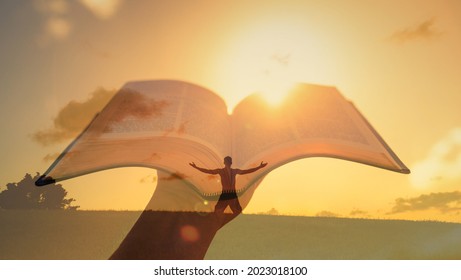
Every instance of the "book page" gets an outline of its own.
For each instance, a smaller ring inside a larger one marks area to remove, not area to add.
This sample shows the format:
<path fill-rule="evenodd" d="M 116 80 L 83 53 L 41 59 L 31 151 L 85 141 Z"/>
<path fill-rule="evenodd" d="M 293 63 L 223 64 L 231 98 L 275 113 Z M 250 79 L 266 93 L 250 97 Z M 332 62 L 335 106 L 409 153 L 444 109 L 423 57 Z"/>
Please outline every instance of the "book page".
<path fill-rule="evenodd" d="M 233 158 L 236 165 L 245 168 L 257 165 L 262 161 L 269 162 L 268 169 L 241 179 L 239 187 L 243 188 L 268 170 L 272 169 L 296 159 L 313 156 L 333 157 L 362 163 L 403 173 L 410 172 L 397 157 L 378 134 L 353 105 L 349 102 L 333 87 L 300 84 L 289 94 L 283 103 L 278 106 L 269 105 L 263 98 L 257 95 L 250 96 L 244 100 L 236 107 L 232 116 L 234 145 L 233 150 Z"/>
<path fill-rule="evenodd" d="M 230 153 L 231 142 L 230 133 L 230 121 L 225 102 L 211 91 L 195 85 L 179 81 L 146 81 L 128 83 L 121 89 L 81 135 L 67 148 L 45 174 L 55 180 L 61 180 L 105 169 L 126 166 L 143 166 L 161 169 L 173 173 L 179 178 L 188 180 L 201 193 L 217 193 L 221 187 L 215 178 L 198 172 L 188 164 L 194 162 L 201 167 L 212 169 L 221 167 L 223 157 Z"/>
<path fill-rule="evenodd" d="M 98 117 L 98 124 L 93 125 L 92 131 L 95 131 L 98 137 L 109 138 L 117 138 L 156 137 L 160 136 L 186 138 L 200 142 L 223 155 L 230 151 L 230 120 L 225 103 L 220 97 L 205 88 L 179 81 L 148 81 L 144 82 L 130 82 L 122 88 Z"/>

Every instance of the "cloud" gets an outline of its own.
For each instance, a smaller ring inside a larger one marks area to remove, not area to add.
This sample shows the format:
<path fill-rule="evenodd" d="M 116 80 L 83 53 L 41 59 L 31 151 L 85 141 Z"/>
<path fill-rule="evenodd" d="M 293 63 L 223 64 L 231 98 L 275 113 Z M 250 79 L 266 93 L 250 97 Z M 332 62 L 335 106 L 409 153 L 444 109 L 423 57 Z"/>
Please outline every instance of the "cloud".
<path fill-rule="evenodd" d="M 101 88 L 92 93 L 88 99 L 82 102 L 76 101 L 72 101 L 62 108 L 54 119 L 52 128 L 37 131 L 32 135 L 32 139 L 40 144 L 47 146 L 60 143 L 76 137 L 91 121 L 94 117 L 107 103 L 111 99 L 115 92 L 114 90 L 108 90 Z"/>
<path fill-rule="evenodd" d="M 451 192 L 445 192 L 433 193 L 422 195 L 412 198 L 397 198 L 393 207 L 387 214 L 394 214 L 413 211 L 417 211 L 433 209 L 439 210 L 440 212 L 444 213 L 461 210 L 461 192 L 457 191 Z"/>
<path fill-rule="evenodd" d="M 291 54 L 292 53 L 284 53 L 276 52 L 269 58 L 281 66 L 287 66 L 290 64 Z"/>
<path fill-rule="evenodd" d="M 265 213 L 268 215 L 279 215 L 279 211 L 277 209 L 273 208 L 272 208 Z"/>
<path fill-rule="evenodd" d="M 280 215 L 279 211 L 277 209 L 273 208 L 269 209 L 270 210 L 263 212 L 259 212 L 255 214 L 264 215 Z"/>
<path fill-rule="evenodd" d="M 110 18 L 115 15 L 119 8 L 122 2 L 121 0 L 80 0 L 80 3 L 84 6 L 90 11 L 97 17 L 102 20 L 106 20 Z"/>
<path fill-rule="evenodd" d="M 412 168 L 412 174 L 410 175 L 410 179 L 413 185 L 417 187 L 428 187 L 436 183 L 451 181 L 461 181 L 461 127 L 452 129 L 452 131 L 433 146 L 428 155 L 424 160 L 415 163 Z"/>
<path fill-rule="evenodd" d="M 118 122 L 122 121 L 129 116 L 134 117 L 140 119 L 146 119 L 152 117 L 158 117 L 162 115 L 164 108 L 168 106 L 168 102 L 163 100 L 158 101 L 150 99 L 144 95 L 138 92 L 126 89 L 120 91 L 115 98 L 114 102 L 120 104 L 117 109 L 117 113 L 111 116 L 111 121 Z"/>
<path fill-rule="evenodd" d="M 390 36 L 390 40 L 396 42 L 400 43 L 404 43 L 408 41 L 412 41 L 420 39 L 432 39 L 437 37 L 442 34 L 434 28 L 435 23 L 435 19 L 431 18 L 421 23 L 416 26 L 397 31 Z"/>
<path fill-rule="evenodd" d="M 340 217 L 340 215 L 336 213 L 328 211 L 324 211 L 326 210 L 318 212 L 315 216 L 318 217 Z"/>
<path fill-rule="evenodd" d="M 349 215 L 355 217 L 359 216 L 360 217 L 370 217 L 369 213 L 366 211 L 365 211 L 358 209 L 354 208 L 350 213 Z"/>
<path fill-rule="evenodd" d="M 124 122 L 125 119 L 135 119 L 141 123 L 144 119 L 149 122 L 154 118 L 162 116 L 164 109 L 170 104 L 164 100 L 153 100 L 138 92 L 130 89 L 121 89 L 114 98 L 112 104 L 115 104 L 117 110 L 109 116 L 110 122 L 108 126 L 104 128 L 104 132 L 123 131 L 131 131 L 134 127 L 129 123 Z M 155 156 L 159 155 L 152 155 Z"/>

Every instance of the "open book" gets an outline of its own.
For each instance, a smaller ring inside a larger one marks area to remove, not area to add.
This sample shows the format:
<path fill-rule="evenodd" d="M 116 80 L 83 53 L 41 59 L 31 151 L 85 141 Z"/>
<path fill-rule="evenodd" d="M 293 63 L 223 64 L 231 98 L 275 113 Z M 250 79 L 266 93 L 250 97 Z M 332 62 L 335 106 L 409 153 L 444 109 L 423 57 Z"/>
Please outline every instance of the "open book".
<path fill-rule="evenodd" d="M 268 166 L 255 172 L 238 178 L 236 185 L 237 192 L 243 192 L 275 168 L 300 158 L 319 156 L 349 160 L 403 173 L 410 172 L 356 108 L 333 87 L 308 84 L 298 84 L 286 97 L 283 103 L 278 106 L 271 106 L 259 95 L 251 95 L 241 101 L 229 116 L 225 102 L 216 94 L 202 87 L 181 81 L 169 80 L 128 82 L 94 119 L 78 138 L 77 137 L 35 184 L 42 185 L 106 169 L 130 166 L 142 166 L 164 170 L 187 182 L 204 197 L 218 197 L 222 188 L 219 177 L 198 172 L 188 164 L 193 161 L 199 166 L 209 169 L 223 168 L 223 157 L 232 156 L 234 168 L 247 169 L 257 166 L 261 161 L 268 162 Z"/>

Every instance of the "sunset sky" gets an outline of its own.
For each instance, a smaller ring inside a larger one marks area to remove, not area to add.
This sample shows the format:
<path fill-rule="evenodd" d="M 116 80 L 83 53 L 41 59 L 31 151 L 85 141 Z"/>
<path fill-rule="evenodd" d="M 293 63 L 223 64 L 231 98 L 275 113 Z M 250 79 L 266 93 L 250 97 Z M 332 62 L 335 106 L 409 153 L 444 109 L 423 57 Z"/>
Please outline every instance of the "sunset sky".
<path fill-rule="evenodd" d="M 260 213 L 275 209 L 281 214 L 452 221 L 461 223 L 461 1 L 447 1 L 158 1 L 86 0 L 74 1 L 54 0 L 18 1 L 0 1 L 0 135 L 0 191 L 7 183 L 20 181 L 26 173 L 44 172 L 58 155 L 108 100 L 113 92 L 130 80 L 178 79 L 204 86 L 222 96 L 231 111 L 237 103 L 252 92 L 263 92 L 268 101 L 275 104 L 283 98 L 287 86 L 297 81 L 334 86 L 360 110 L 413 173 L 406 175 L 337 159 L 309 158 L 296 161 L 271 172 L 258 188 L 244 213 Z M 155 170 L 143 168 L 121 168 L 87 175 L 61 182 L 63 186 L 83 209 L 143 210 L 155 187 Z"/>

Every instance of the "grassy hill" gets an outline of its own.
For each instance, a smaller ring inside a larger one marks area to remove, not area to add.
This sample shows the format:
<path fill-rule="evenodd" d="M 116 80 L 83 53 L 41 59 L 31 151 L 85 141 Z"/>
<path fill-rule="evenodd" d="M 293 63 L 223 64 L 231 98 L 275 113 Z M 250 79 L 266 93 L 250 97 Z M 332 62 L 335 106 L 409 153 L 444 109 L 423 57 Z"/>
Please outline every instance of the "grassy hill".
<path fill-rule="evenodd" d="M 450 223 L 332 218 L 250 215 L 241 215 L 218 232 L 206 255 L 206 259 L 461 259 L 461 224 Z M 141 212 L 109 211 L 11 211 L 0 211 L 0 259 L 107 259 L 118 246 L 139 216 Z"/>
<path fill-rule="evenodd" d="M 461 224 L 433 222 L 420 222 L 408 221 L 310 217 L 270 216 L 249 215 L 239 217 L 227 226 L 220 230 L 213 241 L 213 245 L 207 252 L 207 259 L 343 259 L 461 259 Z"/>

